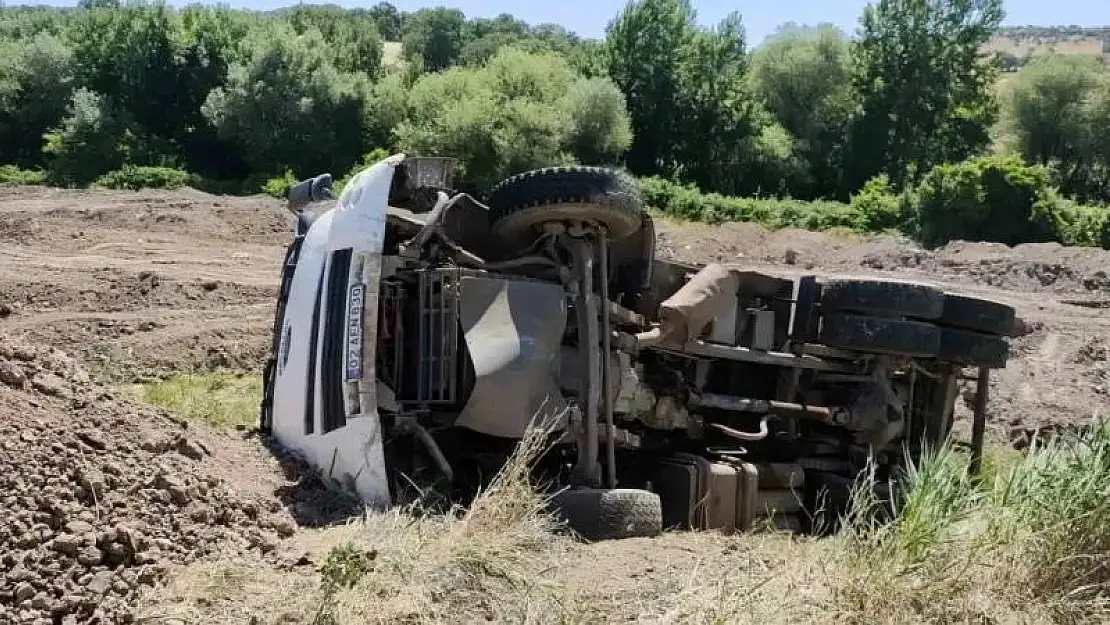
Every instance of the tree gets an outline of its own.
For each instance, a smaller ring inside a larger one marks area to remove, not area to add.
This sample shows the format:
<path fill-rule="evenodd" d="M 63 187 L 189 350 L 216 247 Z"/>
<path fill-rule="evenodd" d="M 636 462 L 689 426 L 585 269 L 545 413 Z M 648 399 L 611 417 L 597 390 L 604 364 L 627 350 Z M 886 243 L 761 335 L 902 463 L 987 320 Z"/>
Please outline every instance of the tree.
<path fill-rule="evenodd" d="M 853 56 L 853 84 L 859 95 L 862 110 L 853 119 L 850 161 L 848 165 L 849 187 L 853 189 L 878 173 L 887 173 L 897 187 L 914 180 L 937 163 L 962 160 L 982 150 L 989 143 L 989 129 L 998 115 L 992 92 L 998 73 L 998 61 L 981 50 L 998 28 L 1003 16 L 1002 0 L 879 0 L 864 10 Z"/>
<path fill-rule="evenodd" d="M 413 154 L 449 154 L 459 159 L 459 185 L 469 190 L 482 192 L 504 177 L 530 169 L 581 160 L 589 162 L 609 162 L 626 149 L 629 143 L 628 120 L 619 91 L 606 79 L 585 79 L 575 74 L 564 57 L 552 53 L 536 54 L 510 47 L 501 50 L 484 68 L 454 68 L 420 77 L 408 95 L 408 117 L 394 130 L 398 149 Z"/>
<path fill-rule="evenodd" d="M 1095 133 L 1099 132 L 1099 99 L 1095 98 L 1100 86 L 1110 83 L 1101 64 L 1096 59 L 1074 56 L 1050 56 L 1035 60 L 1018 73 L 1003 101 L 1003 131 L 1007 146 L 1029 162 L 1052 167 L 1055 183 L 1066 193 L 1088 198 L 1097 184 L 1100 173 L 1110 161 L 1099 154 Z"/>
<path fill-rule="evenodd" d="M 454 65 L 463 51 L 465 16 L 461 10 L 440 7 L 431 9 L 422 9 L 415 12 L 408 18 L 403 39 L 403 52 L 406 58 L 418 60 L 427 71 L 438 71 Z"/>
<path fill-rule="evenodd" d="M 632 141 L 632 131 L 624 96 L 608 78 L 587 78 L 576 81 L 572 86 L 568 95 L 567 106 L 571 125 L 565 144 L 566 149 L 577 157 L 578 162 L 593 165 L 611 165 L 617 163 Z"/>
<path fill-rule="evenodd" d="M 746 76 L 748 67 L 744 32 L 740 15 L 733 12 L 713 30 L 695 32 L 687 42 L 679 68 L 676 110 L 683 130 L 672 139 L 678 175 L 704 189 L 734 194 L 760 191 L 765 157 L 761 135 L 770 120 L 753 96 Z"/>
<path fill-rule="evenodd" d="M 795 140 L 794 149 L 803 165 L 804 179 L 792 181 L 792 194 L 796 197 L 834 197 L 841 189 L 840 173 L 843 167 L 848 124 L 854 111 L 855 102 L 850 80 L 850 51 L 848 41 L 841 32 L 831 25 L 822 25 L 815 28 L 782 28 L 754 52 L 752 60 L 752 77 L 759 98 L 779 123 Z"/>
<path fill-rule="evenodd" d="M 388 2 L 379 2 L 371 8 L 368 12 L 370 16 L 374 21 L 381 37 L 386 41 L 400 41 L 402 36 L 402 30 L 404 22 L 402 15 L 394 5 Z"/>
<path fill-rule="evenodd" d="M 315 28 L 298 37 L 289 26 L 275 24 L 272 31 L 255 34 L 248 62 L 231 68 L 226 87 L 214 90 L 203 105 L 203 112 L 225 140 L 233 141 L 242 151 L 242 156 L 255 173 L 278 174 L 288 169 L 300 176 L 312 175 L 323 171 L 346 172 L 367 149 L 365 124 L 371 86 L 363 75 L 340 72 L 330 63 L 327 44 Z"/>
<path fill-rule="evenodd" d="M 59 129 L 47 135 L 44 150 L 48 158 L 50 178 L 53 183 L 65 185 L 82 185 L 90 183 L 102 174 L 120 167 L 125 161 L 125 144 L 129 134 L 125 125 L 114 115 L 106 98 L 86 89 L 79 89 L 74 92 L 68 114 Z"/>
<path fill-rule="evenodd" d="M 383 48 L 375 20 L 369 13 L 347 11 L 335 5 L 298 5 L 290 13 L 288 19 L 298 34 L 303 34 L 308 30 L 314 28 L 320 32 L 332 51 L 332 61 L 337 70 L 344 72 L 362 72 L 371 77 L 377 76 L 381 68 Z"/>
<path fill-rule="evenodd" d="M 0 152 L 7 161 L 29 167 L 42 165 L 43 134 L 59 125 L 68 112 L 73 91 L 73 54 L 62 41 L 47 32 L 42 32 L 29 41 L 0 46 Z"/>
<path fill-rule="evenodd" d="M 608 27 L 605 45 L 605 62 L 611 78 L 624 94 L 628 105 L 634 136 L 627 158 L 628 167 L 638 175 L 648 175 L 672 171 L 675 165 L 675 146 L 682 133 L 683 122 L 679 118 L 678 94 L 681 81 L 680 72 L 687 46 L 694 34 L 693 14 L 687 0 L 639 0 L 629 4 Z"/>

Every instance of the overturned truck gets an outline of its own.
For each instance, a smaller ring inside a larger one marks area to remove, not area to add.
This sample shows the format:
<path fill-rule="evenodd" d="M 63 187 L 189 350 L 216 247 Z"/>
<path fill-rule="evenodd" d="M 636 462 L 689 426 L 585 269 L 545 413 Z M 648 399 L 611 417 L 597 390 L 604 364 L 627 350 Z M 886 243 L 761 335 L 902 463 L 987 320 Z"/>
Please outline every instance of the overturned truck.
<path fill-rule="evenodd" d="M 588 167 L 560 167 L 522 173 L 498 184 L 481 199 L 452 191 L 452 160 L 394 155 L 357 174 L 335 199 L 328 174 L 305 181 L 288 193 L 297 228 L 282 269 L 272 356 L 266 367 L 261 429 L 371 506 L 393 505 L 412 484 L 438 481 L 442 491 L 463 498 L 501 465 L 533 424 L 541 421 L 555 440 L 536 466 L 558 512 L 582 535 L 595 539 L 650 535 L 674 527 L 744 531 L 763 525 L 804 531 L 833 526 L 862 470 L 875 471 L 878 484 L 896 483 L 907 464 L 949 436 L 960 377 L 977 368 L 982 403 L 989 370 L 1005 367 L 1015 312 L 1009 306 L 910 282 L 779 275 L 720 265 L 697 266 L 656 258 L 653 221 L 642 205 L 634 180 L 617 171 Z M 983 411 L 979 410 L 973 436 L 981 447 Z"/>

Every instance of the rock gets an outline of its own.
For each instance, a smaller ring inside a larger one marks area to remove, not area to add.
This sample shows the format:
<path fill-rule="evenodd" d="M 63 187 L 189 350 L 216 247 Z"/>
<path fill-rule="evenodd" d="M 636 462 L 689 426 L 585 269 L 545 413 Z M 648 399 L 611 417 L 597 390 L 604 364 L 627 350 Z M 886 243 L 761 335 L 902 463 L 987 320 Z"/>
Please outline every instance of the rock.
<path fill-rule="evenodd" d="M 40 592 L 33 597 L 31 601 L 31 607 L 38 610 L 45 610 L 49 607 L 50 603 L 49 595 L 44 592 Z"/>
<path fill-rule="evenodd" d="M 24 388 L 26 381 L 26 377 L 22 369 L 17 365 L 8 361 L 0 361 L 0 382 L 11 387 L 20 389 Z"/>
<path fill-rule="evenodd" d="M 74 520 L 66 524 L 66 530 L 72 534 L 83 535 L 93 531 L 94 527 L 90 523 L 80 520 Z"/>
<path fill-rule="evenodd" d="M 103 558 L 102 552 L 96 546 L 87 546 L 78 553 L 77 558 L 78 562 L 86 566 L 93 566 L 99 564 Z"/>
<path fill-rule="evenodd" d="M 178 440 L 177 450 L 181 455 L 194 460 L 202 460 L 205 456 L 210 455 L 210 451 L 201 443 L 198 441 L 184 437 Z"/>
<path fill-rule="evenodd" d="M 90 469 L 83 472 L 81 476 L 81 483 L 98 499 L 103 497 L 107 484 L 106 476 L 100 471 L 94 469 Z"/>
<path fill-rule="evenodd" d="M 77 433 L 77 437 L 83 442 L 94 449 L 103 451 L 107 449 L 108 445 L 107 441 L 101 433 L 89 430 L 84 430 Z"/>
<path fill-rule="evenodd" d="M 16 582 L 29 580 L 35 577 L 34 573 L 25 567 L 23 563 L 19 563 L 14 565 L 8 573 L 7 578 L 11 581 Z"/>
<path fill-rule="evenodd" d="M 16 585 L 14 592 L 14 596 L 16 603 L 20 603 L 33 597 L 36 593 L 34 586 L 28 582 L 24 581 Z"/>
<path fill-rule="evenodd" d="M 110 571 L 103 571 L 93 575 L 92 579 L 86 584 L 86 588 L 91 592 L 97 595 L 102 595 L 112 588 L 113 583 L 114 573 Z"/>
<path fill-rule="evenodd" d="M 69 395 L 66 383 L 63 379 L 49 372 L 45 372 L 37 375 L 31 380 L 32 387 L 36 390 L 44 394 L 52 396 L 65 397 Z"/>
<path fill-rule="evenodd" d="M 55 550 L 71 556 L 76 554 L 80 545 L 80 540 L 77 535 L 69 534 L 61 534 L 53 539 L 52 546 Z M 71 522 L 70 525 L 74 523 L 82 523 L 81 522 Z"/>
<path fill-rule="evenodd" d="M 180 506 L 184 506 L 188 503 L 190 498 L 186 487 L 183 481 L 179 477 L 172 475 L 164 474 L 159 476 L 156 482 L 156 486 L 161 490 L 165 491 L 170 497 L 171 501 Z"/>
<path fill-rule="evenodd" d="M 798 252 L 793 249 L 789 248 L 785 250 L 784 256 L 784 260 L 785 264 L 790 265 L 795 265 L 798 260 Z"/>

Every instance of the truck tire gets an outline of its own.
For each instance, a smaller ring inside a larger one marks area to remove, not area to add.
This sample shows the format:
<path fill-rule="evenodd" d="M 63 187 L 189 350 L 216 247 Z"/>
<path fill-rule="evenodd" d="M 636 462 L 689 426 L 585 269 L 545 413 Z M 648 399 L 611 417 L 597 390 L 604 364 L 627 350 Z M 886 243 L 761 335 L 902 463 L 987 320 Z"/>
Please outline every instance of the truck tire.
<path fill-rule="evenodd" d="M 908 317 L 930 320 L 941 317 L 944 307 L 944 293 L 936 288 L 922 283 L 857 279 L 840 279 L 821 282 L 820 306 L 823 312 L 845 312 L 897 317 Z"/>
<path fill-rule="evenodd" d="M 957 294 L 949 293 L 944 295 L 943 313 L 939 321 L 941 325 L 987 334 L 1001 336 L 1009 336 L 1013 333 L 1016 317 L 1014 308 L 1000 302 Z"/>
<path fill-rule="evenodd" d="M 824 315 L 818 339 L 820 343 L 831 347 L 860 352 L 891 354 L 925 358 L 935 357 L 940 350 L 941 330 L 936 326 L 922 321 L 901 320 L 850 314 Z"/>
<path fill-rule="evenodd" d="M 983 333 L 951 328 L 942 328 L 940 346 L 937 356 L 938 360 L 966 365 L 996 369 L 1004 368 L 1008 360 L 1009 352 L 1009 345 L 1002 337 Z"/>
<path fill-rule="evenodd" d="M 503 181 L 491 190 L 488 201 L 492 228 L 496 236 L 515 242 L 531 243 L 543 223 L 590 220 L 606 226 L 611 240 L 624 239 L 637 231 L 642 225 L 643 207 L 636 180 L 620 171 L 596 167 L 573 166 L 547 168 L 521 173 Z"/>
<path fill-rule="evenodd" d="M 562 518 L 569 528 L 584 538 L 593 541 L 639 537 L 654 537 L 662 532 L 662 511 L 660 496 L 649 491 L 632 489 L 599 489 L 584 488 L 562 491 L 551 499 L 557 515 Z"/>

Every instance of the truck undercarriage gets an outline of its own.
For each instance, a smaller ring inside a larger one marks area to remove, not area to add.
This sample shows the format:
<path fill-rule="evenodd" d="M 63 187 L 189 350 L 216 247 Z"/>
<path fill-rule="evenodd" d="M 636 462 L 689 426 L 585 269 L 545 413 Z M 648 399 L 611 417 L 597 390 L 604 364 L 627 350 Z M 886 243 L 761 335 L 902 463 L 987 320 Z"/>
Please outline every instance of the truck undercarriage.
<path fill-rule="evenodd" d="M 401 499 L 409 486 L 434 480 L 454 498 L 464 498 L 497 470 L 532 425 L 541 422 L 552 431 L 553 445 L 535 468 L 554 491 L 553 505 L 588 539 L 648 535 L 673 526 L 743 532 L 766 523 L 785 529 L 812 531 L 833 527 L 860 472 L 874 471 L 878 483 L 895 483 L 907 464 L 949 437 L 960 377 L 975 367 L 984 401 L 987 371 L 1005 366 L 1015 313 L 1011 307 L 918 283 L 809 276 L 793 278 L 721 265 L 696 266 L 655 258 L 655 231 L 632 179 L 618 172 L 592 167 L 551 168 L 513 176 L 490 191 L 484 202 L 451 190 L 450 160 L 397 155 L 359 175 L 330 208 L 315 217 L 301 210 L 311 202 L 331 201 L 329 176 L 295 186 L 288 199 L 298 216 L 296 235 L 284 265 L 261 415 L 261 428 L 371 503 L 388 505 Z M 979 409 L 974 431 L 981 447 L 982 413 Z"/>

